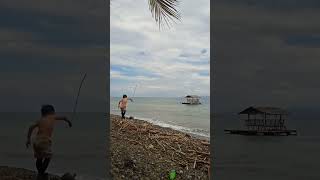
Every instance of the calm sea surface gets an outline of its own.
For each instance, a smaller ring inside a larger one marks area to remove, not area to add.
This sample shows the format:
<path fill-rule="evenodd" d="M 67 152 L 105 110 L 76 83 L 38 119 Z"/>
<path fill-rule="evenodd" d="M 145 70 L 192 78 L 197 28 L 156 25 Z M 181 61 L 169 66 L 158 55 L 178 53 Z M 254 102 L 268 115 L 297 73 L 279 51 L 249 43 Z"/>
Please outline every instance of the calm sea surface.
<path fill-rule="evenodd" d="M 243 180 L 314 180 L 320 180 L 319 166 L 320 162 L 320 133 L 318 129 L 320 125 L 320 120 L 304 119 L 289 120 L 287 127 L 298 130 L 298 136 L 284 136 L 280 137 L 264 136 L 245 136 L 224 134 L 223 130 L 227 128 L 236 128 L 240 126 L 240 122 L 237 115 L 223 114 L 218 114 L 214 119 L 214 142 L 213 142 L 215 154 L 214 169 L 215 178 L 221 180 L 228 180 L 232 179 Z"/>
<path fill-rule="evenodd" d="M 134 102 L 129 102 L 127 110 L 127 116 L 132 116 L 139 119 L 146 120 L 155 124 L 165 127 L 169 127 L 178 130 L 207 138 L 210 137 L 210 104 L 209 97 L 201 97 L 201 105 L 187 105 L 181 104 L 184 98 L 170 98 L 148 97 L 133 97 Z M 120 99 L 120 97 L 112 97 L 110 104 L 110 113 L 120 115 L 120 111 L 117 106 Z"/>
<path fill-rule="evenodd" d="M 79 180 L 105 179 L 106 169 L 105 151 L 106 147 L 106 128 L 105 113 L 77 113 L 77 119 L 74 120 L 72 128 L 68 128 L 67 124 L 60 122 L 56 125 L 53 140 L 53 157 L 48 169 L 48 173 L 62 174 L 66 172 L 76 173 Z M 39 119 L 39 113 L 0 113 L 0 120 L 1 124 L 0 129 L 0 165 L 5 166 L 10 166 L 30 169 L 36 171 L 32 148 L 26 149 L 25 145 L 27 132 L 29 125 L 34 121 Z M 70 117 L 70 114 L 65 114 Z"/>

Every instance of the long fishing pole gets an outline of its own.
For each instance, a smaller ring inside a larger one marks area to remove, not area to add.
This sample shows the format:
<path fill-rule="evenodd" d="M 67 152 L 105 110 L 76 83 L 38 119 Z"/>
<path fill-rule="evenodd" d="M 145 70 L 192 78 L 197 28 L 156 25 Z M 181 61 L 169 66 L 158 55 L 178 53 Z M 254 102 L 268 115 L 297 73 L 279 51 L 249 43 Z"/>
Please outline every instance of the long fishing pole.
<path fill-rule="evenodd" d="M 87 75 L 86 72 L 82 79 L 79 87 L 77 95 L 73 109 L 72 118 L 71 120 L 74 120 L 76 110 L 77 106 L 80 93 L 83 83 Z"/>
<path fill-rule="evenodd" d="M 133 97 L 135 96 L 135 94 L 137 86 L 137 84 L 136 84 L 132 98 Z"/>
<path fill-rule="evenodd" d="M 133 98 L 134 98 L 137 86 L 137 84 L 136 84 L 133 94 L 132 98 L 128 99 L 132 102 L 133 102 Z"/>

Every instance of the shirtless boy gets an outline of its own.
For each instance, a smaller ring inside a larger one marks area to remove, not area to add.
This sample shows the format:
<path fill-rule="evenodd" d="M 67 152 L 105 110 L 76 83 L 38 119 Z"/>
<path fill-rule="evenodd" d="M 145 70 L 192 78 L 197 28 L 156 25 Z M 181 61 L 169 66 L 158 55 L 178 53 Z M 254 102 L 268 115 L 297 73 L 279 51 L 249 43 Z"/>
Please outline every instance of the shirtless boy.
<path fill-rule="evenodd" d="M 133 100 L 132 99 L 127 97 L 127 95 L 123 95 L 123 98 L 119 101 L 118 106 L 119 109 L 120 107 L 121 111 L 122 119 L 126 119 L 125 118 L 126 109 L 128 105 L 128 100 L 132 101 L 133 103 Z"/>
<path fill-rule="evenodd" d="M 56 116 L 54 108 L 52 105 L 43 105 L 41 109 L 41 119 L 34 124 L 30 126 L 28 133 L 26 145 L 27 149 L 30 146 L 31 142 L 31 137 L 32 133 L 35 128 L 39 128 L 38 129 L 35 139 L 33 141 L 33 146 L 34 156 L 36 159 L 36 167 L 38 171 L 38 177 L 46 176 L 49 174 L 45 173 L 45 172 L 50 162 L 52 155 L 51 147 L 52 143 L 51 139 L 56 121 L 60 121 L 61 120 L 67 122 L 70 128 L 73 124 L 65 117 L 60 117 Z"/>

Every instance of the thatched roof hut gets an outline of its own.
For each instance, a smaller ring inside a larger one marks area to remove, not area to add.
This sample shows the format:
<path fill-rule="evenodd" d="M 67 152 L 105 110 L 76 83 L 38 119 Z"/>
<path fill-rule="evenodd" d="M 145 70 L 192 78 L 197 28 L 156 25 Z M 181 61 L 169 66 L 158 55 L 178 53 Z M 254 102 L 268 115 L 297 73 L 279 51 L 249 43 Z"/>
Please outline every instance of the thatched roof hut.
<path fill-rule="evenodd" d="M 184 104 L 193 104 L 191 105 L 197 104 L 201 104 L 200 99 L 202 97 L 195 95 L 189 95 L 185 96 L 185 101 L 181 103 Z"/>
<path fill-rule="evenodd" d="M 286 129 L 286 127 L 284 123 L 286 118 L 287 118 L 288 112 L 285 110 L 281 108 L 275 107 L 257 107 L 251 106 L 242 111 L 238 113 L 242 118 L 245 122 L 245 127 L 246 125 L 247 129 L 254 130 L 260 130 L 264 131 L 273 130 L 282 130 Z"/>
<path fill-rule="evenodd" d="M 244 110 L 238 113 L 241 114 L 260 114 L 277 115 L 288 115 L 288 112 L 285 110 L 281 108 L 275 107 L 254 107 L 250 106 L 252 107 L 247 108 Z"/>

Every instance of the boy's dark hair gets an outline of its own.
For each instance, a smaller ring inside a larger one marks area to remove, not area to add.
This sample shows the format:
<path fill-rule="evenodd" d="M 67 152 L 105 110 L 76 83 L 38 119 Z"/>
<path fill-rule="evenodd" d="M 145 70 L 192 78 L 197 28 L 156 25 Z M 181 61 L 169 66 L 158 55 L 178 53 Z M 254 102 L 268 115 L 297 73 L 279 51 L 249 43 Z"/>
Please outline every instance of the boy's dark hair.
<path fill-rule="evenodd" d="M 127 95 L 123 95 L 123 98 L 127 98 Z"/>
<path fill-rule="evenodd" d="M 47 105 L 42 105 L 41 110 L 41 115 L 44 116 L 48 115 L 56 113 L 55 112 L 55 110 L 53 106 L 51 105 L 45 104 Z"/>

